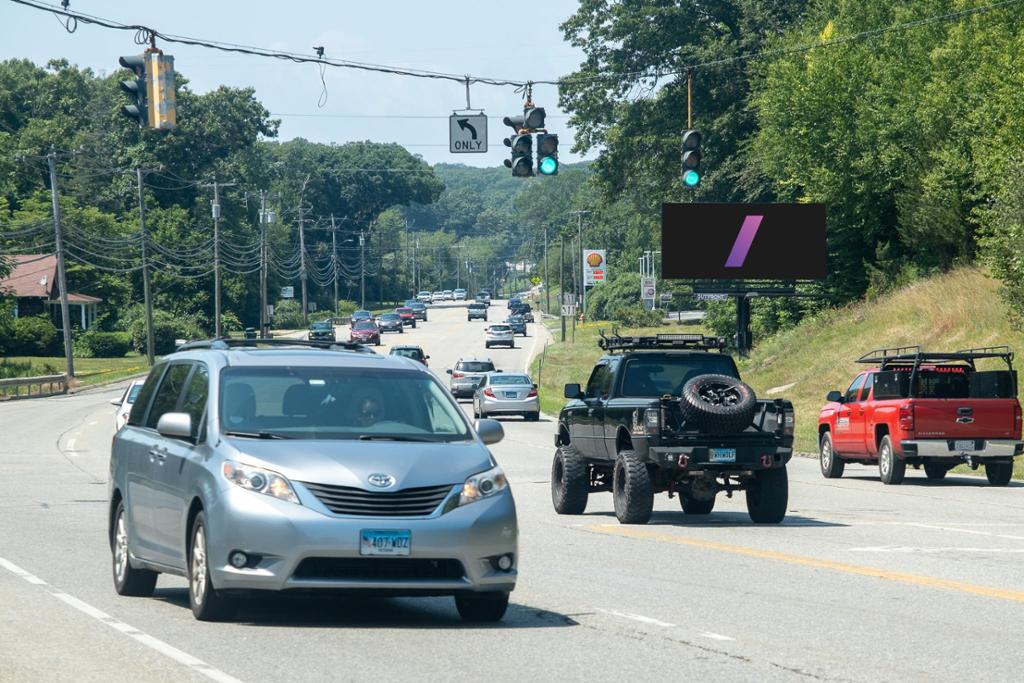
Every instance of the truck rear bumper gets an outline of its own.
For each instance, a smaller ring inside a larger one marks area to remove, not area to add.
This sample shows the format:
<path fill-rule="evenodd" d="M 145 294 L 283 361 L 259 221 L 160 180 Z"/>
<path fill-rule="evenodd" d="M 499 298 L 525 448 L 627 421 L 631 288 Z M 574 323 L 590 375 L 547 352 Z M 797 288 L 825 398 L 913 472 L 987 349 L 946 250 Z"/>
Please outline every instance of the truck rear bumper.
<path fill-rule="evenodd" d="M 933 457 L 954 458 L 968 456 L 978 459 L 989 458 L 1004 458 L 1017 456 L 1024 452 L 1024 442 L 1015 440 L 1000 440 L 978 439 L 972 440 L 930 439 L 928 440 L 904 440 L 900 442 L 902 453 L 904 458 L 921 457 Z M 970 449 L 957 448 L 964 441 L 972 441 L 974 447 Z"/>
<path fill-rule="evenodd" d="M 748 469 L 753 470 L 784 466 L 792 457 L 792 449 L 773 445 L 748 445 L 723 447 L 696 445 L 694 446 L 653 446 L 649 448 L 649 458 L 662 467 L 691 470 L 725 470 Z"/>

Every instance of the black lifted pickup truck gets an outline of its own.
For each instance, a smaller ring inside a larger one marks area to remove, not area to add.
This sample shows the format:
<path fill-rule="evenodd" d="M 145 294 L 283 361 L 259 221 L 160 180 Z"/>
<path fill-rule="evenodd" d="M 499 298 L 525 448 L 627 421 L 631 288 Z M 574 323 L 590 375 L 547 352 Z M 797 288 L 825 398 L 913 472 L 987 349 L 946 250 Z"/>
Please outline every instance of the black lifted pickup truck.
<path fill-rule="evenodd" d="M 794 416 L 792 404 L 784 400 L 757 400 L 752 389 L 740 380 L 733 358 L 723 353 L 724 339 L 688 334 L 662 334 L 644 337 L 602 336 L 599 343 L 605 354 L 595 365 L 584 391 L 579 384 L 565 384 L 565 398 L 570 399 L 560 413 L 551 483 L 554 508 L 559 514 L 583 514 L 590 492 L 612 491 L 616 519 L 623 524 L 644 524 L 651 518 L 654 493 L 678 494 L 684 514 L 705 515 L 712 511 L 717 493 L 745 490 L 749 515 L 755 523 L 780 523 L 784 518 L 788 501 L 787 463 L 792 455 Z"/>

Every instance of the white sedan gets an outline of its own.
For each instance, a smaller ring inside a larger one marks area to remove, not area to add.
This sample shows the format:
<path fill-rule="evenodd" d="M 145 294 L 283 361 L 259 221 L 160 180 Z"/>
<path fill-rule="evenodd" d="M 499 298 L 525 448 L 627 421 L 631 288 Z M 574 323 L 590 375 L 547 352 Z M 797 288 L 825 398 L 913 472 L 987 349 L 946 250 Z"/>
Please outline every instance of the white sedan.
<path fill-rule="evenodd" d="M 131 382 L 120 398 L 111 399 L 110 403 L 118 408 L 115 414 L 115 430 L 118 430 L 126 424 L 129 415 L 132 407 L 144 382 L 144 379 L 139 379 Z"/>

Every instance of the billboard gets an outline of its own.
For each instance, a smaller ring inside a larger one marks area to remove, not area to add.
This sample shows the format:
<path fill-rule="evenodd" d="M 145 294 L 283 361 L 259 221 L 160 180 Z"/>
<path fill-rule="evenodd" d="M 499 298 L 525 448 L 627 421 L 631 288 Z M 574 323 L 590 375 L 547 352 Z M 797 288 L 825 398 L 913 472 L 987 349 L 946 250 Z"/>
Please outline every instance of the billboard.
<path fill-rule="evenodd" d="M 825 208 L 823 204 L 679 204 L 667 203 L 662 205 L 662 278 L 669 279 L 777 279 L 783 280 L 824 279 L 826 272 Z"/>
<path fill-rule="evenodd" d="M 584 249 L 582 252 L 584 280 L 584 286 L 591 286 L 602 283 L 606 281 L 607 273 L 606 254 L 605 250 Z"/>

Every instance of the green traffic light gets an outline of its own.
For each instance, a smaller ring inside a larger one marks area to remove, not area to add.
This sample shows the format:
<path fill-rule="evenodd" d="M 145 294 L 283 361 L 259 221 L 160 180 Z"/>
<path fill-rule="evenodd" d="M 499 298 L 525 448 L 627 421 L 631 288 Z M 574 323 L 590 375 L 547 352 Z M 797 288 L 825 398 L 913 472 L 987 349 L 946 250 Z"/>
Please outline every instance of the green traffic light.
<path fill-rule="evenodd" d="M 682 179 L 684 184 L 688 187 L 695 187 L 699 184 L 700 180 L 700 174 L 696 171 L 691 169 L 684 172 Z"/>
<path fill-rule="evenodd" d="M 539 163 L 539 170 L 541 174 L 547 175 L 551 175 L 556 173 L 558 169 L 558 163 L 556 159 L 552 157 L 543 157 Z"/>

